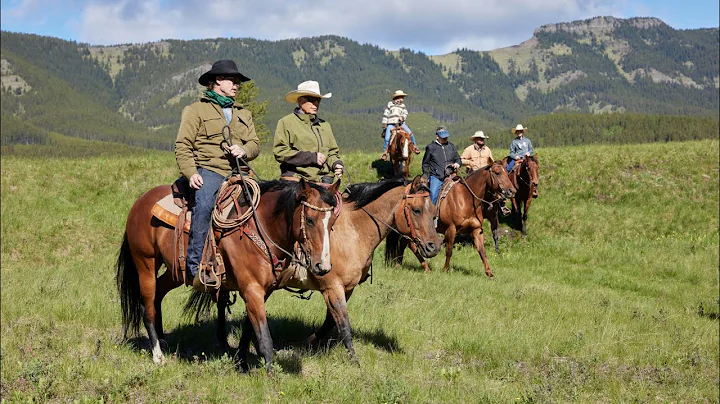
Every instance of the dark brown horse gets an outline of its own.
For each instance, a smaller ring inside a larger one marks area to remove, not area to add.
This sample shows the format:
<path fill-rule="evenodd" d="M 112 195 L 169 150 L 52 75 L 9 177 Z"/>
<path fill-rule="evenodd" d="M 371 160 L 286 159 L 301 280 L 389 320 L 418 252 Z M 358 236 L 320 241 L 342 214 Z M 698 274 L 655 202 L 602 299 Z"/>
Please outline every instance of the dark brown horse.
<path fill-rule="evenodd" d="M 420 151 L 412 142 L 410 134 L 401 128 L 394 128 L 391 130 L 393 133 L 393 137 L 388 147 L 389 158 L 393 165 L 394 173 L 396 175 L 402 174 L 405 179 L 407 179 L 409 175 L 409 168 L 413 155 Z"/>
<path fill-rule="evenodd" d="M 444 270 L 449 271 L 455 237 L 459 233 L 469 233 L 473 238 L 475 246 L 481 258 L 487 277 L 494 277 L 488 262 L 484 245 L 483 221 L 485 212 L 489 212 L 493 236 L 497 247 L 497 210 L 503 198 L 511 197 L 515 194 L 515 190 L 509 179 L 505 168 L 498 162 L 494 162 L 490 165 L 479 169 L 471 173 L 463 180 L 452 187 L 444 200 L 440 202 L 437 231 L 445 234 L 446 258 Z M 404 246 L 401 245 L 399 249 L 385 257 L 390 261 L 401 263 Z M 410 247 L 420 261 L 426 272 L 429 272 L 429 267 L 423 258 L 417 254 L 415 246 L 410 242 Z"/>
<path fill-rule="evenodd" d="M 337 325 L 340 338 L 346 348 L 351 359 L 355 360 L 351 329 L 348 314 L 347 303 L 357 285 L 368 278 L 374 251 L 383 239 L 394 233 L 395 241 L 400 237 L 408 237 L 414 240 L 423 256 L 432 257 L 439 252 L 440 240 L 433 226 L 434 206 L 430 200 L 427 184 L 418 175 L 410 185 L 404 186 L 404 181 L 398 178 L 383 180 L 377 183 L 356 184 L 349 186 L 344 196 L 343 211 L 335 223 L 331 237 L 332 271 L 321 278 L 311 274 L 304 280 L 292 279 L 287 285 L 305 290 L 318 290 L 322 292 L 327 308 L 325 321 L 306 341 L 311 345 L 317 344 Z M 218 303 L 218 335 L 221 345 L 227 346 L 225 331 L 225 306 L 219 303 L 228 299 L 221 299 Z M 241 366 L 244 365 L 250 340 L 247 331 L 248 321 L 246 318 L 238 348 Z M 210 303 L 204 295 L 205 301 L 190 305 L 189 309 L 201 309 Z M 398 236 L 396 231 L 403 235 Z"/>
<path fill-rule="evenodd" d="M 172 276 L 175 259 L 173 228 L 161 222 L 150 213 L 153 205 L 171 192 L 169 185 L 152 189 L 138 198 L 128 215 L 125 233 L 117 264 L 117 283 L 121 301 L 123 333 L 126 338 L 129 327 L 137 334 L 142 319 L 149 336 L 154 362 L 161 363 L 165 360 L 159 341 L 163 336 L 161 302 L 167 293 L 183 283 Z M 328 234 L 336 218 L 328 209 L 337 205 L 335 194 L 339 186 L 339 181 L 328 189 L 304 181 L 296 182 L 280 180 L 261 184 L 259 205 L 256 212 L 261 228 L 251 219 L 247 224 L 252 233 L 265 236 L 266 247 L 277 257 L 285 256 L 283 251 L 291 251 L 297 240 L 308 255 L 310 271 L 315 271 L 318 276 L 330 270 Z M 266 316 L 265 301 L 278 284 L 278 273 L 271 263 L 265 248 L 240 232 L 236 232 L 231 236 L 221 238 L 219 246 L 226 268 L 228 285 L 236 285 L 245 303 L 248 316 L 258 342 L 258 353 L 263 356 L 270 372 L 272 361 L 272 343 Z M 158 277 L 162 264 L 168 269 Z M 187 234 L 184 241 L 187 252 Z"/>
<path fill-rule="evenodd" d="M 513 216 L 520 219 L 521 225 L 522 235 L 526 236 L 526 226 L 529 210 L 532 200 L 537 197 L 537 188 L 539 184 L 539 159 L 537 155 L 533 155 L 516 162 L 515 166 L 509 175 L 511 180 L 517 191 L 514 197 L 511 199 L 512 205 Z M 503 165 L 507 167 L 507 158 L 503 160 Z"/>

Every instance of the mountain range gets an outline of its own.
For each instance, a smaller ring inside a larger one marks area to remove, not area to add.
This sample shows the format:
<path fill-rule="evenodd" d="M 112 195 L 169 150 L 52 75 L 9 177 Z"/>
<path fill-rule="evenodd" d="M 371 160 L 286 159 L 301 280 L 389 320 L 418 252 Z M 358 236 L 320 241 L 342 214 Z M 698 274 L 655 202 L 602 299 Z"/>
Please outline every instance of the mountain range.
<path fill-rule="evenodd" d="M 323 101 L 320 115 L 332 124 L 338 143 L 348 150 L 380 150 L 381 144 L 379 137 L 382 112 L 392 93 L 399 88 L 410 94 L 406 101 L 411 114 L 407 121 L 423 143 L 431 139 L 435 125 L 446 124 L 452 133 L 471 133 L 480 128 L 489 133 L 509 133 L 510 126 L 549 114 L 576 113 L 590 114 L 621 113 L 703 117 L 718 121 L 720 79 L 719 28 L 676 30 L 656 18 L 630 18 L 597 17 L 588 20 L 540 26 L 531 38 L 519 45 L 488 51 L 460 49 L 445 55 L 427 55 L 407 49 L 392 51 L 336 36 L 267 41 L 248 38 L 219 38 L 187 41 L 177 40 L 110 46 L 95 46 L 55 38 L 1 31 L 2 144 L 46 143 L 51 134 L 122 143 L 150 148 L 172 149 L 182 108 L 197 99 L 202 89 L 196 80 L 215 60 L 228 58 L 237 61 L 241 71 L 252 79 L 253 104 L 264 140 L 271 138 L 277 119 L 293 110 L 284 100 L 284 95 L 304 80 L 318 80 L 324 92 L 333 92 L 333 98 Z"/>

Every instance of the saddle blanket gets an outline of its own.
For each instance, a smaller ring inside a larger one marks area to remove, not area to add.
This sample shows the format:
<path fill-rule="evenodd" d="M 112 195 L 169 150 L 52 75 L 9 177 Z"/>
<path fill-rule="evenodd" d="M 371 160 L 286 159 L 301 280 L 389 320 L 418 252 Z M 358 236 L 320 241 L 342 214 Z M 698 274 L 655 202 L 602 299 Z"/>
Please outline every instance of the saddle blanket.
<path fill-rule="evenodd" d="M 152 215 L 163 222 L 173 227 L 175 227 L 177 223 L 178 217 L 182 211 L 181 208 L 174 203 L 174 199 L 172 194 L 168 194 L 154 205 L 151 210 Z M 189 210 L 186 214 L 186 219 L 183 231 L 189 234 L 191 219 L 191 213 Z M 227 219 L 234 205 L 230 204 L 222 211 L 222 218 Z"/>

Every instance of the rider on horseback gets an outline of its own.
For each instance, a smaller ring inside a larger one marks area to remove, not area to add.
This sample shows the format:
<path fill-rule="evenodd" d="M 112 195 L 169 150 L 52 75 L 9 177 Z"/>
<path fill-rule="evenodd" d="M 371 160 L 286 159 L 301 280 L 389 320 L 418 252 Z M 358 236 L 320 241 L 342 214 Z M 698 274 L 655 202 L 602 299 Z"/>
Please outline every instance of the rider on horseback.
<path fill-rule="evenodd" d="M 382 135 L 384 138 L 384 144 L 382 158 L 383 160 L 387 160 L 388 148 L 392 133 L 392 129 L 398 126 L 402 127 L 407 133 L 411 135 L 414 151 L 417 155 L 421 152 L 416 146 L 415 136 L 405 122 L 408 115 L 407 109 L 404 103 L 404 98 L 408 95 L 401 90 L 398 90 L 393 93 L 392 101 L 387 104 L 382 120 L 382 126 L 383 130 Z"/>
<path fill-rule="evenodd" d="M 514 128 L 512 129 L 512 133 L 516 135 L 515 139 L 512 140 L 510 147 L 509 158 L 507 159 L 508 163 L 506 168 L 509 174 L 511 174 L 516 162 L 522 161 L 526 157 L 530 157 L 535 153 L 530 139 L 524 137 L 524 133 L 527 128 L 523 127 L 520 123 Z M 517 185 L 515 175 L 511 175 L 511 179 L 516 187 Z M 537 198 L 537 190 L 533 190 L 533 196 Z"/>
<path fill-rule="evenodd" d="M 190 229 L 186 267 L 194 288 L 204 291 L 203 283 L 209 288 L 220 286 L 211 283 L 217 279 L 203 278 L 201 283 L 200 277 L 207 275 L 205 271 L 199 274 L 199 266 L 205 241 L 211 222 L 211 217 L 218 191 L 222 183 L 235 167 L 235 158 L 243 158 L 247 161 L 254 159 L 260 153 L 259 140 L 255 130 L 251 112 L 233 100 L 241 83 L 251 80 L 238 71 L 236 63 L 231 60 L 220 60 L 213 64 L 211 70 L 200 76 L 199 83 L 207 88 L 200 100 L 184 108 L 175 145 L 176 162 L 182 175 L 189 181 L 190 186 L 194 191 L 194 204 Z M 231 141 L 235 138 L 235 143 L 231 145 L 225 144 L 223 128 L 227 126 L 230 130 Z"/>

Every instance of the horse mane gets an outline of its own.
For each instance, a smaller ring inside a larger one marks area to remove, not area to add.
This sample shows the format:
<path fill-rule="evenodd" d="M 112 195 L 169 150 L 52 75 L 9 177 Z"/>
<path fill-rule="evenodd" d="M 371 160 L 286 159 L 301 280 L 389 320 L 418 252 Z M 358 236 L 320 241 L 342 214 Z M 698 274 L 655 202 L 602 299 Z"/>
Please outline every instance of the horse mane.
<path fill-rule="evenodd" d="M 259 182 L 261 194 L 268 192 L 280 192 L 276 205 L 272 212 L 273 219 L 282 215 L 284 215 L 289 228 L 292 227 L 292 219 L 298 203 L 297 199 L 300 191 L 300 182 L 280 179 L 279 180 L 265 181 Z M 312 188 L 317 189 L 323 202 L 333 207 L 337 207 L 337 200 L 334 194 L 330 193 L 327 189 L 311 182 L 305 182 Z"/>
<path fill-rule="evenodd" d="M 388 191 L 397 187 L 405 185 L 405 180 L 401 177 L 396 177 L 394 178 L 386 179 L 373 183 L 361 183 L 349 185 L 346 191 L 347 195 L 343 197 L 344 202 L 348 203 L 353 202 L 358 208 L 363 207 L 375 200 Z"/>

